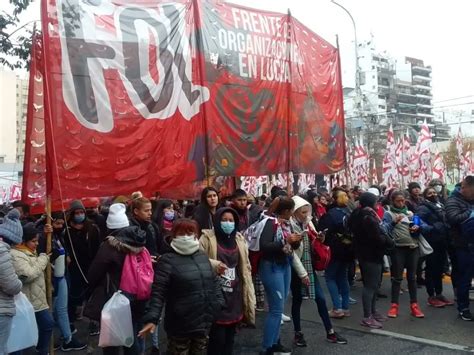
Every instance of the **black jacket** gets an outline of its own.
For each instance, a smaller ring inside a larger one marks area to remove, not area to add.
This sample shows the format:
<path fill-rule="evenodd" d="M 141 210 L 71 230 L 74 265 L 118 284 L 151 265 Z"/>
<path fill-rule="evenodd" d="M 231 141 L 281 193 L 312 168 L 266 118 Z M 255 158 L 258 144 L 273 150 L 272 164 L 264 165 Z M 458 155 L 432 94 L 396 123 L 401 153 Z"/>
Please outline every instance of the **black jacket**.
<path fill-rule="evenodd" d="M 155 274 L 155 279 L 152 289 L 152 294 L 146 314 L 143 318 L 144 323 L 158 323 L 163 309 L 165 307 L 164 329 L 169 336 L 207 335 L 215 317 L 219 312 L 224 303 L 220 282 L 213 270 L 206 254 L 199 250 L 191 255 L 181 255 L 173 251 L 165 254 L 159 259 Z"/>
<path fill-rule="evenodd" d="M 262 232 L 260 238 L 260 250 L 262 254 L 261 258 L 267 261 L 270 261 L 279 264 L 284 264 L 288 263 L 288 255 L 283 252 L 283 244 L 276 240 L 277 225 L 275 220 L 271 219 L 268 219 Z"/>
<path fill-rule="evenodd" d="M 331 250 L 331 258 L 336 261 L 351 262 L 354 258 L 354 253 L 352 241 L 352 236 L 345 225 L 346 223 L 345 219 L 349 218 L 350 212 L 349 208 L 331 207 L 325 215 L 322 216 L 319 222 L 318 229 L 323 230 L 327 229 L 325 244 L 329 246 Z"/>
<path fill-rule="evenodd" d="M 142 222 L 130 216 L 130 225 L 139 227 L 143 231 L 146 233 L 146 247 L 149 251 L 150 255 L 155 256 L 162 254 L 163 240 L 162 236 L 157 225 L 153 222 Z"/>
<path fill-rule="evenodd" d="M 200 230 L 200 231 L 204 229 L 212 229 L 215 219 L 213 215 L 210 212 L 208 208 L 205 204 L 201 203 L 195 208 L 193 218 L 198 223 Z"/>
<path fill-rule="evenodd" d="M 449 226 L 446 220 L 446 215 L 444 206 L 440 204 L 439 205 L 427 200 L 425 200 L 418 208 L 417 213 L 419 216 L 427 225 L 426 231 L 422 234 L 425 238 L 433 248 L 446 248 L 448 245 L 448 240 Z"/>
<path fill-rule="evenodd" d="M 448 199 L 446 203 L 446 217 L 448 222 L 451 226 L 451 231 L 450 236 L 454 242 L 455 247 L 461 249 L 467 249 L 468 245 L 468 241 L 461 236 L 460 229 L 461 224 L 469 218 L 471 212 L 474 207 L 474 201 L 469 201 L 464 198 L 460 192 L 459 188 L 456 188 Z"/>
<path fill-rule="evenodd" d="M 353 238 L 355 254 L 358 260 L 379 263 L 383 263 L 383 257 L 387 250 L 394 246 L 392 239 L 384 235 L 380 226 L 380 222 L 377 217 L 376 212 L 367 208 L 357 208 L 351 215 L 349 219 L 349 227 L 353 234 Z"/>

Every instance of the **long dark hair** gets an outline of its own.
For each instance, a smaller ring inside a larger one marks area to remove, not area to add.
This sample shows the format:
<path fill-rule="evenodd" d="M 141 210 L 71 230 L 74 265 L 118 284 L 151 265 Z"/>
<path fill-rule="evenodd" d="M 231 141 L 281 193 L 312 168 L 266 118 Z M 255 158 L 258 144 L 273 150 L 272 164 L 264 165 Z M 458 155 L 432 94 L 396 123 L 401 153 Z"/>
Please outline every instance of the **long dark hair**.
<path fill-rule="evenodd" d="M 172 200 L 164 199 L 163 200 L 159 200 L 157 206 L 156 210 L 153 216 L 153 219 L 158 226 L 159 226 L 160 230 L 162 229 L 164 216 L 164 209 L 167 208 L 171 207 L 173 204 Z"/>
<path fill-rule="evenodd" d="M 207 194 L 211 191 L 215 192 L 219 198 L 218 192 L 217 189 L 211 186 L 212 187 L 208 187 L 204 188 L 201 194 L 201 196 L 200 203 L 208 208 L 210 207 L 207 202 Z"/>

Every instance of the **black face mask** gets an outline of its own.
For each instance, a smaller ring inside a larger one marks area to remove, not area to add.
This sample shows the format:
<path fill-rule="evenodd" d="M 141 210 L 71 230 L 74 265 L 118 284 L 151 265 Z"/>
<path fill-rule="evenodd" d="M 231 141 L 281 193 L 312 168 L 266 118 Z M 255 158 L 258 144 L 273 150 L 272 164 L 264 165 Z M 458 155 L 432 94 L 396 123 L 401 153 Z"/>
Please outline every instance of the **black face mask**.
<path fill-rule="evenodd" d="M 431 201 L 429 202 L 437 203 L 439 200 L 437 196 L 431 196 L 426 198 L 428 199 L 427 200 Z"/>
<path fill-rule="evenodd" d="M 64 231 L 64 227 L 60 228 L 53 228 L 53 233 L 56 234 L 60 234 Z"/>

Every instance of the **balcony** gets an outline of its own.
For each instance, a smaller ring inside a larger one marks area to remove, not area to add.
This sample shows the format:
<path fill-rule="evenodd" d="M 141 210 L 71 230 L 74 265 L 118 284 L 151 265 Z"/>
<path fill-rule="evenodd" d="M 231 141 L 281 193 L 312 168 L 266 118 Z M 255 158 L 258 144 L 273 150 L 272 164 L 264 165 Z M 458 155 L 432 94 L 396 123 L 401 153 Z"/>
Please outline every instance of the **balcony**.
<path fill-rule="evenodd" d="M 412 71 L 418 71 L 427 73 L 431 73 L 432 72 L 432 68 L 430 67 L 426 67 L 418 66 L 414 65 L 413 67 L 412 65 Z"/>
<path fill-rule="evenodd" d="M 417 98 L 424 99 L 432 99 L 433 95 L 432 97 L 432 94 L 417 94 L 415 95 Z"/>
<path fill-rule="evenodd" d="M 426 90 L 431 91 L 431 86 L 425 85 L 415 84 L 417 85 L 413 85 L 413 88 L 420 90 Z"/>
<path fill-rule="evenodd" d="M 432 114 L 422 113 L 417 113 L 418 118 L 419 117 L 426 118 L 433 118 L 436 117 Z"/>
<path fill-rule="evenodd" d="M 432 80 L 433 79 L 429 76 L 415 75 L 412 76 L 413 81 L 424 81 L 431 82 Z"/>
<path fill-rule="evenodd" d="M 418 108 L 432 109 L 433 107 L 433 105 L 425 104 L 421 104 L 419 103 L 417 104 Z"/>

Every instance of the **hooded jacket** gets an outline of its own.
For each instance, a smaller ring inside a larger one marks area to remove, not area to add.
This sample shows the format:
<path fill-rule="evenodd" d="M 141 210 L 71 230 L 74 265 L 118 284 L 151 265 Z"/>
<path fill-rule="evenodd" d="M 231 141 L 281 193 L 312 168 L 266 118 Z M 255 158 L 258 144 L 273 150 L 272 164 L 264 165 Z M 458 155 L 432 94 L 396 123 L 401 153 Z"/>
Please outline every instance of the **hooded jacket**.
<path fill-rule="evenodd" d="M 0 240 L 0 315 L 10 316 L 14 316 L 16 312 L 15 309 L 14 296 L 22 290 L 22 283 L 15 272 L 12 259 L 10 246 L 6 243 Z"/>
<path fill-rule="evenodd" d="M 239 255 L 238 270 L 240 279 L 242 282 L 243 314 L 243 322 L 251 325 L 255 325 L 255 307 L 256 303 L 254 287 L 252 282 L 251 267 L 249 259 L 247 245 L 243 236 L 234 229 L 234 231 L 230 237 L 235 239 Z M 209 259 L 215 273 L 220 262 L 217 258 L 217 246 L 220 240 L 228 237 L 223 232 L 220 226 L 220 223 L 216 223 L 214 230 L 203 230 L 199 241 L 201 250 L 208 255 Z M 235 221 L 237 212 L 231 208 L 220 208 L 216 214 L 216 222 L 221 220 L 223 213 L 228 212 L 232 213 Z"/>
<path fill-rule="evenodd" d="M 462 237 L 460 232 L 461 224 L 467 220 L 470 216 L 471 212 L 474 208 L 474 201 L 469 201 L 464 198 L 460 191 L 460 187 L 456 188 L 448 199 L 446 205 L 446 217 L 448 222 L 451 226 L 451 236 L 454 242 L 455 247 L 461 249 L 466 249 L 468 246 L 468 240 Z"/>
<path fill-rule="evenodd" d="M 123 265 L 127 254 L 132 253 L 136 254 L 140 252 L 145 248 L 146 240 L 146 233 L 136 226 L 132 226 L 121 229 L 112 231 L 101 245 L 98 252 L 92 263 L 87 276 L 89 281 L 89 287 L 92 294 L 87 304 L 85 314 L 88 317 L 94 320 L 100 320 L 101 311 L 103 307 L 108 300 L 119 287 L 121 278 Z M 131 300 L 132 319 L 137 320 L 142 317 L 146 305 L 146 301 L 141 301 Z"/>

